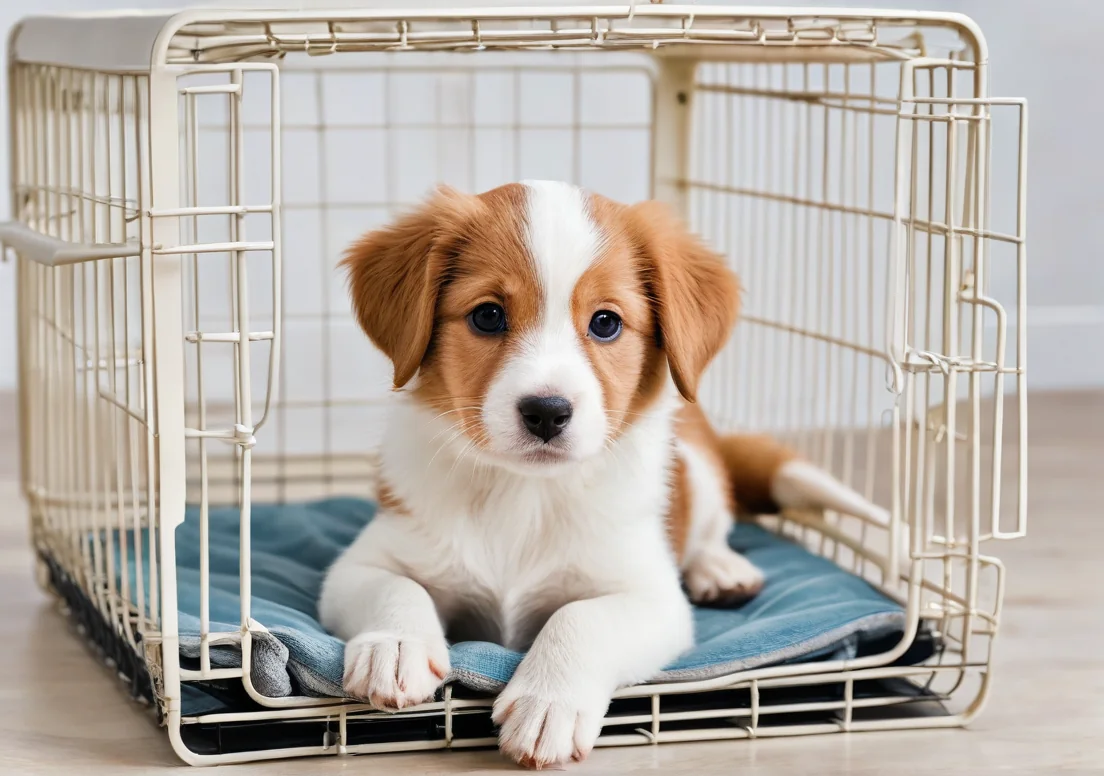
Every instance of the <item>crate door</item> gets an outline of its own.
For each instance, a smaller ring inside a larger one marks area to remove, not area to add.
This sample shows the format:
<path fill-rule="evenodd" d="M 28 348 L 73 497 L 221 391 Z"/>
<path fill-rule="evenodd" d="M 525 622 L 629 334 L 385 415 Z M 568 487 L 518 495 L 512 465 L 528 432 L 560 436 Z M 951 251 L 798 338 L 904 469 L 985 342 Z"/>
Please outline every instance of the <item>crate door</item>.
<path fill-rule="evenodd" d="M 921 610 L 942 612 L 941 631 L 963 663 L 985 659 L 997 627 L 1004 567 L 985 550 L 988 542 L 1022 536 L 1026 528 L 1025 277 L 1026 145 L 1027 113 L 1024 99 L 987 98 L 986 67 L 955 60 L 919 59 L 903 67 L 897 131 L 897 171 L 891 292 L 894 303 L 890 325 L 890 349 L 894 360 L 893 388 L 899 396 L 894 455 L 895 470 L 894 511 L 910 530 L 911 544 L 897 571 L 922 578 Z"/>
<path fill-rule="evenodd" d="M 250 625 L 250 559 L 255 481 L 266 446 L 272 446 L 271 420 L 281 344 L 280 109 L 279 70 L 267 63 L 186 67 L 178 77 L 180 207 L 168 215 L 180 220 L 180 245 L 167 251 L 181 256 L 183 274 L 185 371 L 185 426 L 188 516 L 176 535 L 178 568 L 191 567 L 180 579 L 198 579 L 198 596 L 180 590 L 181 609 L 191 617 L 181 619 L 181 638 L 199 638 L 199 669 L 181 671 L 185 681 L 242 675 L 242 668 L 211 669 L 211 644 L 221 639 L 239 640 Z M 239 589 L 212 590 L 216 579 L 239 578 Z M 241 519 L 227 519 L 236 507 Z M 231 598 L 227 593 L 240 595 L 240 605 Z"/>

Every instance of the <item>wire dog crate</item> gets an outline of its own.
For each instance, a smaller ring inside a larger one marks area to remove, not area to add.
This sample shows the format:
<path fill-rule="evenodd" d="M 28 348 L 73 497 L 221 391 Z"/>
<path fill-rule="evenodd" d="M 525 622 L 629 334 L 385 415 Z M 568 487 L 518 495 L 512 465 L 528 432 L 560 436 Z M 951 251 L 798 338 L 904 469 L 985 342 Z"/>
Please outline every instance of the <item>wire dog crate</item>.
<path fill-rule="evenodd" d="M 599 744 L 614 745 L 967 724 L 987 697 L 1004 582 L 998 541 L 1023 536 L 1026 527 L 1025 270 L 1025 103 L 990 97 L 986 43 L 970 19 L 947 14 L 649 6 L 383 12 L 212 10 L 29 18 L 12 31 L 9 68 L 13 220 L 1 232 L 18 260 L 22 474 L 43 583 L 60 594 L 88 637 L 156 708 L 178 754 L 189 763 L 494 744 L 487 699 L 445 689 L 443 699 L 390 716 L 339 698 L 265 697 L 249 681 L 250 639 L 262 628 L 250 611 L 250 509 L 253 504 L 372 492 L 373 446 L 391 371 L 355 327 L 335 264 L 343 245 L 444 181 L 473 192 L 525 177 L 566 179 L 625 201 L 652 197 L 672 203 L 732 264 L 745 282 L 744 318 L 703 382 L 703 404 L 722 428 L 768 429 L 892 512 L 889 529 L 842 515 L 787 514 L 764 523 L 864 577 L 907 607 L 908 632 L 875 655 L 752 670 L 709 681 L 643 685 L 618 691 Z M 235 633 L 210 633 L 206 518 L 219 503 L 241 508 L 241 628 Z M 201 647 L 197 663 L 182 665 L 178 639 L 175 536 L 188 504 L 200 511 Z M 246 711 L 184 717 L 180 699 L 187 684 L 239 682 L 252 703 Z M 210 645 L 228 640 L 242 644 L 244 668 L 212 666 Z M 899 660 L 923 631 L 939 644 L 932 657 L 915 666 Z M 887 681 L 908 692 L 874 692 Z"/>

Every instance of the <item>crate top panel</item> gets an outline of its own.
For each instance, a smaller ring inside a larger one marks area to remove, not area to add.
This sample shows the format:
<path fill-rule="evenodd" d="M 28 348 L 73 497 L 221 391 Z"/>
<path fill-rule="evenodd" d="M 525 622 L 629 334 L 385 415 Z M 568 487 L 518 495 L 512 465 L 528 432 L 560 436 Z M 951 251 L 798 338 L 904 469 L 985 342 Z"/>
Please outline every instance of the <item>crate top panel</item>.
<path fill-rule="evenodd" d="M 324 56 L 350 52 L 452 51 L 467 53 L 509 51 L 643 51 L 666 57 L 683 57 L 702 61 L 801 62 L 865 62 L 931 56 L 985 62 L 985 41 L 970 18 L 957 14 L 894 11 L 665 5 L 640 2 L 634 6 L 566 6 L 517 8 L 372 10 L 348 8 L 270 9 L 195 9 L 173 13 L 129 11 L 28 17 L 13 28 L 9 51 L 14 61 L 110 72 L 146 73 L 161 66 L 254 61 L 297 55 Z"/>

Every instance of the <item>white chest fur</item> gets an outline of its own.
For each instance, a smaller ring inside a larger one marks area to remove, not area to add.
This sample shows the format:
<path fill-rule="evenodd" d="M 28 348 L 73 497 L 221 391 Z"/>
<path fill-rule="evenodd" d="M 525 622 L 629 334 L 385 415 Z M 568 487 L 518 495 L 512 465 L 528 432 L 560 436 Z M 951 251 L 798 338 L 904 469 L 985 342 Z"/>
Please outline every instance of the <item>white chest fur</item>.
<path fill-rule="evenodd" d="M 350 550 L 366 563 L 383 564 L 425 586 L 454 638 L 493 640 L 515 649 L 527 646 L 550 614 L 567 602 L 639 587 L 642 580 L 678 586 L 678 574 L 665 537 L 672 409 L 664 403 L 639 421 L 600 456 L 544 476 L 514 473 L 480 461 L 465 442 L 451 440 L 448 425 L 411 401 L 399 400 L 384 440 L 381 477 L 404 508 L 382 513 Z"/>

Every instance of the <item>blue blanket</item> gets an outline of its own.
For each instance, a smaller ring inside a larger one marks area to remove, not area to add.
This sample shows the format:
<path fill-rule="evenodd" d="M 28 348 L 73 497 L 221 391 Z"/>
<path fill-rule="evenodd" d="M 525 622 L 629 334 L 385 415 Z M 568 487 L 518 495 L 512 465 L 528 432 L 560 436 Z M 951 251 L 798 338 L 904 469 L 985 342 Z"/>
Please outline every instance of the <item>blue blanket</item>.
<path fill-rule="evenodd" d="M 765 571 L 766 586 L 754 600 L 736 609 L 702 608 L 695 609 L 696 645 L 667 668 L 656 680 L 704 679 L 754 667 L 828 657 L 851 657 L 865 645 L 904 630 L 905 615 L 901 607 L 855 576 L 758 526 L 741 523 L 734 528 L 729 543 Z M 360 499 L 340 498 L 304 504 L 254 506 L 252 512 L 252 618 L 265 628 L 253 632 L 251 670 L 253 685 L 270 698 L 291 695 L 342 696 L 343 642 L 325 632 L 316 619 L 316 599 L 325 569 L 372 518 L 376 505 Z M 209 515 L 211 631 L 235 633 L 239 630 L 239 511 L 234 508 L 216 508 Z M 176 540 L 181 657 L 185 666 L 199 665 L 199 510 L 190 507 Z M 508 681 L 523 655 L 491 643 L 465 642 L 451 645 L 451 680 L 478 691 L 497 691 Z M 211 661 L 217 667 L 241 666 L 240 641 L 231 638 L 211 644 Z M 188 686 L 183 699 L 185 715 L 203 713 L 226 707 L 213 696 Z M 131 553 L 131 576 L 136 571 Z"/>

